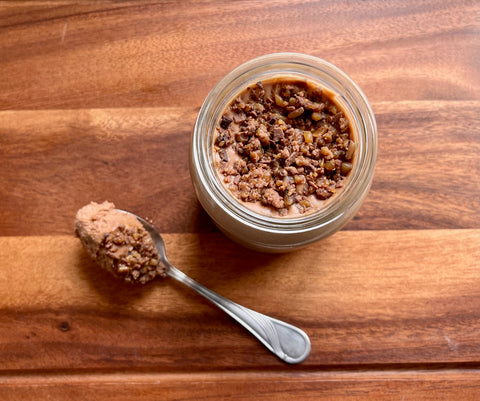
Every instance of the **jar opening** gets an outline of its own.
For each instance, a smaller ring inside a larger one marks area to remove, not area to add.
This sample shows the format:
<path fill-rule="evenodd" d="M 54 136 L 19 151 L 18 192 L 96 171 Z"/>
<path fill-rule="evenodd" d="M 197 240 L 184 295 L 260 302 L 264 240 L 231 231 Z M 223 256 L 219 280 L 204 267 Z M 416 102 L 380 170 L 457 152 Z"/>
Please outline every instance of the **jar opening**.
<path fill-rule="evenodd" d="M 336 67 L 318 58 L 294 53 L 278 53 L 251 60 L 238 67 L 224 77 L 208 95 L 199 113 L 192 140 L 192 162 L 196 179 L 211 200 L 211 206 L 216 210 L 221 209 L 223 213 L 244 224 L 261 229 L 295 232 L 320 227 L 340 219 L 350 209 L 354 209 L 360 199 L 370 186 L 376 157 L 376 123 L 371 108 L 362 92 L 352 80 Z M 288 77 L 310 82 L 334 94 L 336 102 L 340 104 L 350 122 L 357 147 L 352 169 L 344 187 L 339 193 L 334 195 L 318 210 L 293 217 L 275 217 L 256 212 L 247 207 L 239 200 L 234 197 L 221 181 L 217 171 L 213 154 L 214 132 L 223 112 L 230 102 L 247 87 L 259 82 L 279 77 Z"/>

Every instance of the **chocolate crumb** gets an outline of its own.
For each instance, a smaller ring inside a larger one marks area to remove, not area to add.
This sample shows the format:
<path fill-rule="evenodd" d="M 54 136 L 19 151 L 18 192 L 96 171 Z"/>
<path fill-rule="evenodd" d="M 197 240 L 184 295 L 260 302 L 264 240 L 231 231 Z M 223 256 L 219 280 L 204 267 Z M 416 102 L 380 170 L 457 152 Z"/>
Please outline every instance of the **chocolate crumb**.
<path fill-rule="evenodd" d="M 221 123 L 220 121 L 220 126 L 225 129 L 227 129 L 230 124 L 232 123 L 233 119 L 229 117 L 226 116 L 222 116 Z"/>

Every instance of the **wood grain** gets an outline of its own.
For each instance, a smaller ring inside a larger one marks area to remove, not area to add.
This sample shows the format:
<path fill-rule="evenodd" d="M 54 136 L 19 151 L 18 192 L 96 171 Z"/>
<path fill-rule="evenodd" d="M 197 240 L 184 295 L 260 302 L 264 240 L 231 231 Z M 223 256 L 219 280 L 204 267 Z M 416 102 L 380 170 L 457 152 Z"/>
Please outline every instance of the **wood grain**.
<path fill-rule="evenodd" d="M 214 84 L 232 68 L 251 58 L 267 53 L 283 51 L 299 51 L 326 59 L 346 71 L 361 87 L 372 102 L 410 100 L 478 100 L 480 93 L 479 71 L 478 2 L 424 1 L 386 2 L 290 1 L 282 0 L 274 3 L 261 1 L 239 2 L 222 1 L 213 3 L 208 1 L 172 3 L 168 1 L 152 2 L 88 2 L 73 5 L 64 1 L 22 2 L 3 2 L 0 12 L 0 70 L 7 79 L 0 80 L 0 109 L 53 109 L 162 106 L 198 107 Z"/>
<path fill-rule="evenodd" d="M 320 372 L 307 375 L 303 373 L 277 373 L 253 372 L 231 373 L 227 372 L 182 374 L 137 374 L 130 376 L 115 374 L 70 376 L 66 375 L 6 377 L 0 385 L 0 395 L 4 401 L 21 399 L 25 401 L 35 400 L 39 397 L 74 400 L 97 399 L 105 400 L 114 399 L 119 401 L 135 399 L 141 401 L 153 399 L 172 400 L 206 400 L 233 399 L 243 401 L 257 400 L 264 401 L 273 399 L 283 401 L 292 399 L 292 388 L 298 388 L 296 395 L 305 401 L 334 401 L 338 400 L 355 401 L 370 401 L 374 400 L 391 401 L 403 400 L 450 401 L 457 398 L 463 401 L 477 401 L 480 394 L 478 383 L 480 376 L 477 372 L 465 370 L 442 370 L 404 372 L 399 374 L 387 371 L 372 373 L 353 374 L 349 372 Z"/>
<path fill-rule="evenodd" d="M 117 206 L 154 219 L 159 230 L 165 232 L 212 231 L 213 225 L 196 201 L 188 170 L 188 156 L 189 140 L 196 115 L 193 110 L 176 108 L 154 109 L 131 109 L 38 111 L 9 111 L 0 113 L 0 167 L 2 171 L 0 191 L 0 202 L 3 206 L 0 212 L 0 235 L 19 235 L 23 232 L 34 234 L 71 234 L 73 227 L 73 219 L 78 208 L 92 200 L 102 201 L 106 199 L 115 201 Z M 19 144 L 18 138 L 24 138 Z"/>
<path fill-rule="evenodd" d="M 75 211 L 90 201 L 114 200 L 118 207 L 152 218 L 160 232 L 209 232 L 216 230 L 196 200 L 188 171 L 188 148 L 197 110 L 181 108 L 142 108 L 138 109 L 107 109 L 30 111 L 5 111 L 0 113 L 0 230 L 0 235 L 44 235 L 71 234 Z M 363 207 L 346 229 L 411 229 L 478 228 L 480 220 L 480 181 L 471 177 L 480 177 L 480 145 L 478 129 L 480 125 L 479 101 L 458 102 L 438 102 L 386 102 L 373 105 L 378 122 L 379 136 L 379 152 L 373 187 Z"/>
<path fill-rule="evenodd" d="M 374 365 L 475 363 L 480 351 L 479 329 L 480 293 L 478 286 L 478 262 L 480 258 L 480 230 L 382 231 L 382 242 L 375 231 L 353 231 L 339 233 L 324 241 L 289 255 L 267 255 L 243 250 L 219 234 L 176 234 L 164 235 L 171 262 L 208 287 L 246 306 L 302 327 L 312 339 L 312 353 L 302 365 L 308 367 Z M 0 280 L 2 314 L 0 318 L 1 370 L 14 371 L 65 369 L 146 369 L 165 372 L 264 367 L 283 369 L 287 368 L 240 327 L 197 295 L 170 279 L 142 287 L 127 286 L 95 267 L 74 236 L 0 237 L 0 259 L 5 265 Z M 49 350 L 40 355 L 38 349 Z"/>

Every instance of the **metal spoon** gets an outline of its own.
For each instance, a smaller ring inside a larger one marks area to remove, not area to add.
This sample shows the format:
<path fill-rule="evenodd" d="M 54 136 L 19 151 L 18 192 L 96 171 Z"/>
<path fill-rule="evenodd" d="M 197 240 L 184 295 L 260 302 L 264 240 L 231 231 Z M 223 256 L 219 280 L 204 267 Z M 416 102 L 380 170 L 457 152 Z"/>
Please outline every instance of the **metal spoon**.
<path fill-rule="evenodd" d="M 203 286 L 186 275 L 175 267 L 167 260 L 164 241 L 154 226 L 143 219 L 129 212 L 121 211 L 137 218 L 151 236 L 157 249 L 160 259 L 166 268 L 166 274 L 184 284 L 199 293 L 233 318 L 254 335 L 268 349 L 282 360 L 288 363 L 293 364 L 299 363 L 305 360 L 309 354 L 311 349 L 311 344 L 309 338 L 305 332 L 294 326 L 251 310 L 223 297 Z"/>

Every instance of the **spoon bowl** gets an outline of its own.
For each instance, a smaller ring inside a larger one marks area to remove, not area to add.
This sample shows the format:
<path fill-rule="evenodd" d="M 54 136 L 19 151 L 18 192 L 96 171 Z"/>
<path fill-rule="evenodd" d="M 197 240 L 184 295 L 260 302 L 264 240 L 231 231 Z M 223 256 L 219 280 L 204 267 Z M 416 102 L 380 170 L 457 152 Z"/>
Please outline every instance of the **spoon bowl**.
<path fill-rule="evenodd" d="M 143 226 L 152 238 L 159 255 L 159 259 L 166 269 L 165 274 L 175 279 L 194 290 L 225 312 L 243 326 L 252 334 L 268 349 L 283 361 L 292 364 L 300 363 L 306 359 L 310 352 L 311 348 L 310 340 L 306 333 L 300 329 L 292 325 L 257 312 L 240 305 L 218 294 L 195 281 L 179 270 L 169 262 L 167 258 L 165 245 L 162 237 L 153 225 L 140 217 L 126 211 L 121 210 L 121 212 L 129 214 L 135 217 Z"/>

